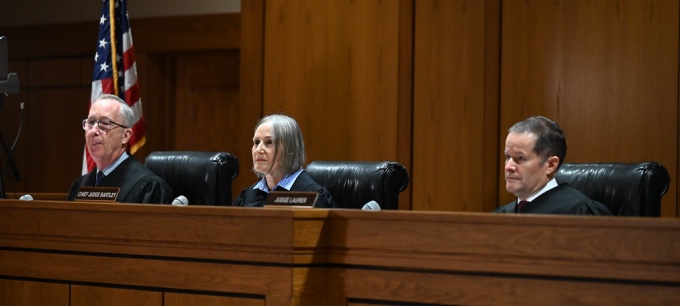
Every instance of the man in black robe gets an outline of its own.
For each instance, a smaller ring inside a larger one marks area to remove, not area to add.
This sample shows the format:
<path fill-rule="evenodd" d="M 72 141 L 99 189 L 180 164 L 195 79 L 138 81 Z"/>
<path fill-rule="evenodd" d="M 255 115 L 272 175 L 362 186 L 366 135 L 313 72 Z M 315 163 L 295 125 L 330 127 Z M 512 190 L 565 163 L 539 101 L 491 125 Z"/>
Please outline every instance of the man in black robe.
<path fill-rule="evenodd" d="M 608 208 L 602 204 L 593 200 L 567 184 L 557 184 L 555 176 L 566 155 L 566 139 L 559 125 L 546 117 L 536 116 L 517 123 L 510 128 L 505 145 L 505 172 L 506 190 L 516 196 L 517 200 L 498 208 L 493 212 L 500 213 L 565 214 L 578 215 L 612 215 Z"/>
<path fill-rule="evenodd" d="M 170 204 L 173 199 L 173 191 L 167 183 L 126 152 L 128 144 L 133 132 L 130 127 L 134 124 L 134 114 L 131 108 L 119 97 L 105 94 L 97 98 L 92 105 L 87 119 L 83 120 L 83 127 L 85 134 L 87 149 L 96 165 L 96 169 L 76 180 L 73 184 L 69 192 L 68 200 L 74 200 L 81 186 L 114 187 L 120 188 L 116 201 L 130 203 L 147 203 Z"/>

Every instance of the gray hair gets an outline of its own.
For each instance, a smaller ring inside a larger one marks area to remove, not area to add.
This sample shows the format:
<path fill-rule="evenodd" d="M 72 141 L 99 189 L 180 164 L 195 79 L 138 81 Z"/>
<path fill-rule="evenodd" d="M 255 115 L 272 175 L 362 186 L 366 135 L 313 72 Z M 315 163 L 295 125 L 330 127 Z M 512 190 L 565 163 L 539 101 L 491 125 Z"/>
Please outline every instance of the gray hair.
<path fill-rule="evenodd" d="M 566 138 L 560 126 L 554 121 L 543 116 L 532 116 L 513 125 L 507 132 L 520 133 L 530 133 L 536 135 L 537 137 L 533 150 L 539 157 L 542 164 L 551 156 L 557 156 L 559 160 L 558 170 L 563 163 L 567 150 Z"/>
<path fill-rule="evenodd" d="M 117 101 L 121 104 L 119 114 L 121 115 L 123 122 L 119 123 L 129 128 L 134 124 L 135 117 L 134 116 L 134 112 L 130 106 L 122 99 L 118 96 L 111 94 L 103 94 L 98 96 L 95 102 L 101 100 L 105 99 L 109 99 Z"/>
<path fill-rule="evenodd" d="M 279 170 L 284 176 L 295 172 L 302 168 L 306 160 L 303 136 L 300 127 L 294 118 L 281 114 L 274 114 L 261 118 L 255 126 L 255 132 L 259 126 L 270 123 L 272 136 L 272 140 L 275 147 L 275 161 L 278 160 L 280 165 Z M 257 176 L 261 178 L 265 175 L 256 172 Z"/>

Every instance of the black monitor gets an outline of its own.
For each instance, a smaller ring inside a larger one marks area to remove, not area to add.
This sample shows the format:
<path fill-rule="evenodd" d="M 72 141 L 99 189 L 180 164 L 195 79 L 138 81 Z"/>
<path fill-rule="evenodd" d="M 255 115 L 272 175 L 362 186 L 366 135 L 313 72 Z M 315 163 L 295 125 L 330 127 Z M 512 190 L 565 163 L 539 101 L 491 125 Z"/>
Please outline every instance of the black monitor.
<path fill-rule="evenodd" d="M 0 36 L 0 111 L 4 111 L 4 98 L 11 93 L 19 94 L 19 80 L 16 73 L 9 73 L 8 64 L 8 47 L 7 38 L 3 36 Z M 12 170 L 18 182 L 20 178 L 16 164 L 13 155 L 13 144 L 11 148 L 5 141 L 1 129 L 0 130 L 0 143 L 7 158 L 6 160 L 7 168 Z M 3 172 L 0 167 L 0 198 L 4 198 L 5 192 L 4 193 L 3 175 L 2 177 Z M 21 108 L 22 112 L 21 120 L 23 123 L 23 104 Z M 20 124 L 19 131 L 21 130 L 21 122 Z"/>
<path fill-rule="evenodd" d="M 8 47 L 7 38 L 4 36 L 0 36 L 0 94 L 8 94 L 12 93 L 19 94 L 19 81 L 18 76 L 14 73 L 9 73 L 8 64 Z"/>
<path fill-rule="evenodd" d="M 4 80 L 8 78 L 9 71 L 8 68 L 8 49 L 7 38 L 4 36 L 0 36 L 0 80 Z"/>

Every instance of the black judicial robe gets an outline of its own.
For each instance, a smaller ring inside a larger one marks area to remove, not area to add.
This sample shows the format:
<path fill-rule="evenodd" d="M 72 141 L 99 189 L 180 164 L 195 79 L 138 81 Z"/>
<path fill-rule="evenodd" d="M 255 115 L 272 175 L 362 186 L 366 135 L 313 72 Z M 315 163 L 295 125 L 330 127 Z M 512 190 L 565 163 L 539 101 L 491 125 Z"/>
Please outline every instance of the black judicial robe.
<path fill-rule="evenodd" d="M 575 215 L 603 215 L 608 216 L 612 214 L 606 206 L 589 198 L 578 190 L 565 183 L 564 183 L 542 194 L 535 199 L 524 206 L 521 212 L 523 214 L 552 214 Z M 494 213 L 516 213 L 517 200 L 495 209 Z"/>
<path fill-rule="evenodd" d="M 311 191 L 319 193 L 316 203 L 314 205 L 315 208 L 334 208 L 335 206 L 330 192 L 315 182 L 311 176 L 306 171 L 302 171 L 296 179 L 292 186 L 290 191 Z M 232 206 L 259 207 L 263 206 L 268 194 L 268 193 L 258 189 L 254 189 L 255 186 L 259 181 L 241 191 L 239 195 L 232 204 Z"/>
<path fill-rule="evenodd" d="M 98 187 L 121 187 L 116 201 L 126 203 L 144 203 L 171 204 L 174 196 L 172 188 L 161 178 L 156 175 L 141 163 L 131 156 L 127 156 L 129 157 L 122 162 L 108 175 L 102 179 Z M 96 168 L 95 170 L 79 178 L 73 183 L 69 192 L 68 200 L 73 201 L 77 195 L 78 191 L 81 186 L 94 186 L 96 175 Z"/>

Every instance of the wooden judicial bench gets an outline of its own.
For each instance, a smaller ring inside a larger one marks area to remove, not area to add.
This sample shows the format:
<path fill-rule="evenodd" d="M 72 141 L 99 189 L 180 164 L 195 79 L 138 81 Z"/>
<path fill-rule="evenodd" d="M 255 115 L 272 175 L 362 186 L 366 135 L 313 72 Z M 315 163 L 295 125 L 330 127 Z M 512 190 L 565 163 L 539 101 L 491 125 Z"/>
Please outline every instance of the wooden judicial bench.
<path fill-rule="evenodd" d="M 150 205 L 2 199 L 0 203 L 0 305 L 16 306 L 33 305 L 81 306 L 133 305 L 175 306 L 186 305 L 264 305 L 268 306 L 309 305 L 680 305 L 680 222 L 675 219 L 501 215 L 478 213 L 338 210 L 282 208 L 253 208 Z"/>

